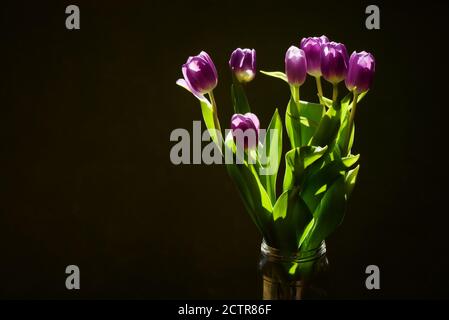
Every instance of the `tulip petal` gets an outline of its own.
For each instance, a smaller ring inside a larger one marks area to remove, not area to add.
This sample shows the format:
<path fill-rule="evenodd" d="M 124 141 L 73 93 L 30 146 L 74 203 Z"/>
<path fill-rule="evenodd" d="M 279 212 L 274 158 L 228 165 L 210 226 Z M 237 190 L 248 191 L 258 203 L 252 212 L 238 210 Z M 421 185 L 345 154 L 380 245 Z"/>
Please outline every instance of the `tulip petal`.
<path fill-rule="evenodd" d="M 200 57 L 206 60 L 211 68 L 214 74 L 214 78 L 217 79 L 218 77 L 217 71 L 215 66 L 212 60 L 206 51 L 201 51 L 199 55 L 199 57 Z"/>
<path fill-rule="evenodd" d="M 358 53 L 354 51 L 351 55 L 349 62 L 348 75 L 345 83 L 348 89 L 351 91 L 355 90 L 359 93 L 365 92 L 371 87 L 375 70 L 375 60 L 373 56 L 369 53 L 364 51 Z"/>
<path fill-rule="evenodd" d="M 238 48 L 232 52 L 230 59 L 229 64 L 232 70 L 239 69 L 242 67 L 242 62 L 244 57 L 244 53 L 242 49 L 240 48 Z"/>
<path fill-rule="evenodd" d="M 259 133 L 260 123 L 256 115 L 252 113 L 247 113 L 245 114 L 234 114 L 231 118 L 231 128 L 234 138 L 241 143 L 243 142 L 243 146 L 245 150 L 249 148 L 250 149 L 258 146 L 259 140 Z M 245 138 L 245 133 L 248 133 L 248 129 L 250 133 L 252 130 L 254 134 L 252 140 L 250 136 Z"/>
<path fill-rule="evenodd" d="M 343 44 L 334 42 L 330 42 L 323 45 L 321 56 L 321 72 L 324 79 L 334 84 L 338 83 L 346 78 L 348 70 L 348 65 L 349 57 L 346 48 Z"/>
<path fill-rule="evenodd" d="M 190 88 L 186 80 L 181 78 L 176 81 L 176 84 L 185 89 L 194 95 L 198 100 L 209 103 L 208 99 L 203 95 Z"/>
<path fill-rule="evenodd" d="M 306 78 L 307 74 L 307 64 L 305 52 L 301 49 L 294 46 L 291 46 L 287 51 L 285 57 L 285 73 L 287 77 L 289 84 L 299 86 L 303 84 Z"/>
<path fill-rule="evenodd" d="M 322 48 L 328 41 L 327 37 L 323 35 L 323 36 L 319 37 L 315 37 L 303 38 L 300 43 L 300 48 L 304 51 L 306 55 L 307 65 L 307 73 L 315 77 L 321 77 L 321 54 Z"/>
<path fill-rule="evenodd" d="M 229 61 L 229 65 L 234 74 L 239 82 L 246 83 L 251 81 L 254 79 L 256 72 L 256 53 L 254 49 L 247 49 L 236 48 L 232 53 Z"/>
<path fill-rule="evenodd" d="M 260 128 L 260 123 L 258 118 L 255 114 L 251 113 L 247 113 L 243 115 L 248 118 L 249 118 L 254 125 L 255 128 L 258 132 Z"/>

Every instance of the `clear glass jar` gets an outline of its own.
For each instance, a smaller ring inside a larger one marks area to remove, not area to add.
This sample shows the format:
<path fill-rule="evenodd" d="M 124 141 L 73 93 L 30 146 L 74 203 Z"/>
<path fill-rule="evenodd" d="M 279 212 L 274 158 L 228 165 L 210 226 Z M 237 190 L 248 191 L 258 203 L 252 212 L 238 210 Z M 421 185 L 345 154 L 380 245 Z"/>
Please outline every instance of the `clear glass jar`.
<path fill-rule="evenodd" d="M 261 271 L 263 279 L 263 300 L 291 300 L 314 299 L 323 299 L 327 297 L 326 289 L 328 280 L 327 275 L 329 266 L 326 254 L 326 246 L 324 240 L 318 248 L 307 250 L 303 250 L 289 254 L 284 254 L 279 250 L 270 246 L 263 240 L 261 246 L 261 254 L 259 264 L 259 270 Z"/>

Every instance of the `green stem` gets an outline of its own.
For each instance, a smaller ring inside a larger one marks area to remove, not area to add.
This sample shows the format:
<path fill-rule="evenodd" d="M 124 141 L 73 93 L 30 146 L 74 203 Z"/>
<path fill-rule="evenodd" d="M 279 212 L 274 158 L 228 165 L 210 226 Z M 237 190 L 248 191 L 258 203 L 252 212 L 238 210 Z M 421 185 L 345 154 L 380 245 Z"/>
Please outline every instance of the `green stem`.
<path fill-rule="evenodd" d="M 316 83 L 320 104 L 324 105 L 323 101 L 322 100 L 323 94 L 321 81 L 321 77 L 319 76 L 314 78 L 316 79 Z"/>
<path fill-rule="evenodd" d="M 222 141 L 221 136 L 222 138 L 222 133 L 220 123 L 218 117 L 217 106 L 213 92 L 214 91 L 210 91 L 208 94 L 210 98 L 211 101 L 213 114 L 214 122 L 215 129 L 218 130 L 218 131 L 220 135 L 219 140 Z M 221 146 L 219 146 L 220 148 L 221 150 Z"/>
<path fill-rule="evenodd" d="M 296 86 L 296 85 L 291 87 L 293 99 L 294 100 L 296 105 L 297 105 L 297 111 L 299 116 L 300 112 L 300 86 Z"/>
<path fill-rule="evenodd" d="M 350 116 L 349 121 L 349 125 L 348 129 L 349 129 L 347 137 L 345 146 L 345 150 L 347 150 L 347 153 L 349 154 L 349 150 L 346 149 L 348 149 L 353 127 L 354 117 L 355 119 L 356 109 L 357 105 L 358 95 L 357 91 L 354 91 L 353 94 L 353 99 Z"/>
<path fill-rule="evenodd" d="M 337 101 L 338 95 L 338 84 L 333 84 L 333 90 L 332 99 L 334 105 Z"/>
<path fill-rule="evenodd" d="M 214 122 L 215 128 L 221 132 L 221 129 L 220 124 L 218 118 L 217 106 L 213 92 L 214 91 L 210 91 L 208 94 L 211 100 L 212 107 L 214 118 Z"/>

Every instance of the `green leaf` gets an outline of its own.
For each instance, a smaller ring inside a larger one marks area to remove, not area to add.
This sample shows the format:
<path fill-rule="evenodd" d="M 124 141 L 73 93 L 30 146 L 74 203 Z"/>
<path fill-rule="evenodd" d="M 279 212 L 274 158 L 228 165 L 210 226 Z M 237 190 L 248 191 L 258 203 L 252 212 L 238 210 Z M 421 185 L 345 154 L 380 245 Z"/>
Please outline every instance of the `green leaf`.
<path fill-rule="evenodd" d="M 234 108 L 234 113 L 240 114 L 244 114 L 250 112 L 251 112 L 250 106 L 242 84 L 236 79 L 234 75 L 233 76 L 233 83 L 231 86 L 231 95 Z"/>
<path fill-rule="evenodd" d="M 286 166 L 283 181 L 283 190 L 284 192 L 288 190 L 293 188 L 295 182 L 292 170 L 291 169 L 287 164 Z"/>
<path fill-rule="evenodd" d="M 355 122 L 354 120 L 352 127 L 352 129 L 350 139 L 348 145 L 347 154 L 350 154 L 351 152 L 352 147 L 354 142 L 355 133 L 355 129 L 356 125 L 355 126 Z"/>
<path fill-rule="evenodd" d="M 275 204 L 273 208 L 273 220 L 276 221 L 276 220 L 281 218 L 285 218 L 287 214 L 288 202 L 289 195 L 291 194 L 290 191 L 292 190 L 288 190 L 284 192 L 283 192 L 278 199 Z"/>
<path fill-rule="evenodd" d="M 269 124 L 262 146 L 259 156 L 261 162 L 261 166 L 259 174 L 260 180 L 267 191 L 273 204 L 276 202 L 276 180 L 282 153 L 282 124 L 278 109 L 276 109 Z"/>
<path fill-rule="evenodd" d="M 354 142 L 355 130 L 355 121 L 353 124 L 351 132 L 351 135 L 347 147 L 346 144 L 347 137 L 349 130 L 349 113 L 346 121 L 344 121 L 337 137 L 337 143 L 335 147 L 338 147 L 338 153 L 342 155 L 347 155 L 351 153 L 351 150 Z"/>
<path fill-rule="evenodd" d="M 235 183 L 247 211 L 261 233 L 268 241 L 272 240 L 272 205 L 270 197 L 263 186 L 253 165 L 249 165 L 246 161 L 242 160 L 244 164 L 238 164 L 234 163 L 230 164 L 226 164 L 227 171 Z M 224 145 L 229 149 L 227 152 L 232 152 L 236 150 L 232 135 L 228 135 Z"/>
<path fill-rule="evenodd" d="M 287 84 L 288 82 L 288 80 L 286 75 L 284 74 L 286 73 L 276 71 L 270 72 L 260 70 L 262 71 L 259 71 L 263 74 L 276 78 L 278 78 L 285 81 Z"/>
<path fill-rule="evenodd" d="M 346 171 L 354 165 L 359 160 L 359 155 L 356 155 L 334 160 L 328 163 L 321 168 L 314 168 L 315 170 L 307 172 L 302 190 L 301 195 L 307 205 L 312 212 L 315 210 L 325 193 L 334 182 L 340 176 L 342 171 Z"/>
<path fill-rule="evenodd" d="M 348 145 L 346 147 L 346 143 L 349 132 L 349 125 L 350 111 L 352 107 L 352 104 L 350 104 L 351 96 L 352 98 L 352 93 L 347 94 L 341 103 L 341 120 L 339 132 L 337 138 L 337 142 L 336 146 L 338 146 L 341 155 L 345 155 L 350 154 L 354 142 L 355 130 L 355 123 L 353 123 L 351 134 Z M 357 99 L 358 103 L 363 99 L 367 92 L 363 92 L 365 93 L 360 94 Z"/>
<path fill-rule="evenodd" d="M 350 195 L 351 195 L 356 182 L 357 176 L 359 171 L 360 165 L 357 165 L 355 168 L 347 172 L 345 176 L 345 182 L 346 190 L 345 192 L 348 199 Z"/>
<path fill-rule="evenodd" d="M 338 147 L 340 154 L 345 155 L 350 154 L 354 142 L 355 132 L 355 123 L 353 123 L 352 129 L 348 145 L 346 145 L 347 138 L 349 134 L 349 125 L 350 111 L 352 108 L 351 98 L 353 97 L 353 93 L 348 93 L 342 101 L 341 104 L 341 122 L 339 132 L 337 138 L 337 142 L 336 147 Z M 358 103 L 364 98 L 368 91 L 366 91 L 358 96 L 357 103 Z"/>
<path fill-rule="evenodd" d="M 340 125 L 340 121 L 341 109 L 337 110 L 334 108 L 330 108 L 325 114 L 321 120 L 319 125 L 309 144 L 316 146 L 322 146 L 331 145 L 334 141 L 338 133 Z"/>
<path fill-rule="evenodd" d="M 295 101 L 291 98 L 287 107 L 285 120 L 287 132 L 290 142 L 292 148 L 303 146 L 308 144 L 312 137 L 315 133 L 324 114 L 324 108 L 322 105 L 305 101 L 300 101 L 300 106 L 299 109 Z"/>
<path fill-rule="evenodd" d="M 210 136 L 212 140 L 219 148 L 221 152 L 222 148 L 222 144 L 223 140 L 221 135 L 220 128 L 216 128 L 215 122 L 214 119 L 215 117 L 213 109 L 211 104 L 206 100 L 200 100 L 202 114 L 204 122 L 208 130 Z"/>
<path fill-rule="evenodd" d="M 344 105 L 349 108 L 347 109 L 350 110 L 352 106 L 352 104 L 350 105 L 352 99 L 351 99 L 353 96 L 353 94 L 354 93 L 350 92 L 342 99 L 341 103 L 342 107 Z M 366 91 L 358 95 L 357 103 L 360 103 L 364 97 L 365 97 L 368 92 L 369 91 Z"/>
<path fill-rule="evenodd" d="M 368 92 L 369 91 L 366 91 L 358 95 L 357 104 L 359 104 L 364 97 L 365 97 Z"/>
<path fill-rule="evenodd" d="M 300 101 L 300 117 L 301 135 L 300 133 L 301 139 L 301 146 L 307 145 L 312 138 L 316 131 L 323 116 L 325 112 L 324 108 L 321 104 L 312 103 L 304 101 Z"/>
<path fill-rule="evenodd" d="M 200 102 L 203 119 L 208 131 L 211 138 L 218 147 L 221 153 L 222 151 L 222 146 L 223 140 L 219 121 L 217 115 L 216 115 L 212 105 L 206 97 L 197 93 L 192 92 L 184 79 L 180 79 L 175 83 L 178 85 L 193 94 Z"/>
<path fill-rule="evenodd" d="M 302 182 L 304 170 L 321 157 L 323 156 L 327 149 L 327 146 L 323 147 L 308 146 L 304 146 L 293 149 L 286 153 L 285 157 L 286 163 L 286 172 L 284 178 L 284 191 L 290 189 L 294 186 L 299 186 Z"/>
<path fill-rule="evenodd" d="M 314 219 L 314 224 L 305 242 L 306 248 L 312 249 L 318 247 L 320 243 L 328 237 L 341 223 L 345 214 L 346 204 L 345 185 L 344 176 L 341 175 L 332 185 L 321 200 L 319 205 L 313 213 Z"/>
<path fill-rule="evenodd" d="M 352 139 L 350 139 L 350 142 L 347 147 L 346 145 L 349 129 L 349 116 L 350 118 L 349 104 L 352 93 L 350 93 L 342 99 L 341 106 L 340 128 L 336 139 L 337 143 L 335 145 L 335 152 L 337 152 L 341 155 L 345 155 L 349 154 L 349 150 L 351 149 L 352 145 L 354 130 L 354 125 L 352 131 Z"/>
<path fill-rule="evenodd" d="M 346 108 L 348 107 L 350 102 L 353 95 L 352 92 L 349 92 L 341 101 L 341 106 Z"/>
<path fill-rule="evenodd" d="M 309 166 L 314 162 L 320 158 L 327 150 L 327 146 L 323 147 L 309 146 L 305 146 L 293 149 L 286 153 L 286 159 L 287 163 L 295 174 L 299 175 Z"/>
<path fill-rule="evenodd" d="M 298 193 L 298 189 L 294 190 L 289 190 L 282 193 L 273 208 L 273 215 L 275 236 L 275 241 L 281 251 L 289 252 L 293 252 L 297 251 L 299 242 L 304 230 L 312 218 L 312 215 Z"/>
<path fill-rule="evenodd" d="M 299 250 L 304 242 L 307 238 L 315 223 L 315 219 L 313 218 L 312 218 L 304 230 L 299 241 L 298 246 L 298 250 Z"/>
<path fill-rule="evenodd" d="M 333 101 L 330 99 L 326 97 L 322 96 L 322 99 L 325 105 L 329 108 L 333 106 Z"/>
<path fill-rule="evenodd" d="M 301 147 L 301 121 L 300 116 L 297 105 L 292 97 L 291 97 L 286 110 L 285 123 L 287 134 L 289 138 L 290 144 L 292 148 Z"/>
<path fill-rule="evenodd" d="M 323 147 L 307 146 L 302 147 L 293 149 L 288 152 L 285 156 L 288 165 L 293 168 L 295 173 L 300 174 L 309 166 L 321 157 L 327 150 L 327 146 Z"/>

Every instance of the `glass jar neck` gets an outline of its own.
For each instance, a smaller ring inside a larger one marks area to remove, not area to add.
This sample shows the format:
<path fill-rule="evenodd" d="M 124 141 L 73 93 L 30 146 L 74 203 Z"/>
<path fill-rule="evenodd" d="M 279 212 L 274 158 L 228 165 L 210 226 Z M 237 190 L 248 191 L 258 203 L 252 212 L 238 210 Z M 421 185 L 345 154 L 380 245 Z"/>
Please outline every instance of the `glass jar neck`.
<path fill-rule="evenodd" d="M 261 245 L 261 252 L 269 261 L 276 262 L 290 262 L 303 263 L 308 261 L 315 260 L 326 254 L 326 248 L 325 241 L 322 241 L 318 247 L 311 249 L 295 251 L 287 254 L 276 248 L 270 246 L 265 242 L 264 238 Z"/>

